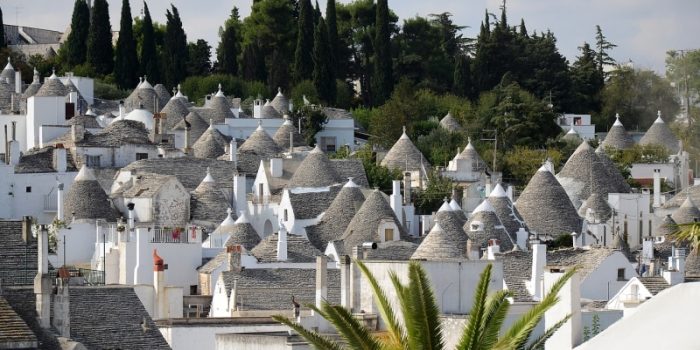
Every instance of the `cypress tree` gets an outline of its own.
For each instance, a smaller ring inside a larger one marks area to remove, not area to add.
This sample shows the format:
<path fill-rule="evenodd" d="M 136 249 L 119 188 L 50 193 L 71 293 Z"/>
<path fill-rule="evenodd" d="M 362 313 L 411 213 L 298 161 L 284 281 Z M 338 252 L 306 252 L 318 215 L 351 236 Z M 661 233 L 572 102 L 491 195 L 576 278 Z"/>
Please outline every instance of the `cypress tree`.
<path fill-rule="evenodd" d="M 153 24 L 148 7 L 144 0 L 144 17 L 142 25 L 142 44 L 140 52 L 140 67 L 141 73 L 147 76 L 151 82 L 161 82 L 161 75 L 159 69 L 159 65 Z"/>
<path fill-rule="evenodd" d="M 89 18 L 90 14 L 90 10 L 85 0 L 76 0 L 74 6 L 71 24 L 71 31 L 66 41 L 59 50 L 59 54 L 67 68 L 71 68 L 77 65 L 85 63 L 87 50 L 87 42 L 89 31 L 90 22 Z"/>
<path fill-rule="evenodd" d="M 599 72 L 605 76 L 604 67 L 606 65 L 611 65 L 615 64 L 615 60 L 609 56 L 608 51 L 618 46 L 608 41 L 606 37 L 603 34 L 600 25 L 596 25 L 596 45 L 597 53 L 596 58 Z"/>
<path fill-rule="evenodd" d="M 313 77 L 313 82 L 320 100 L 330 105 L 335 103 L 336 91 L 336 86 L 335 79 L 333 75 L 329 59 L 329 50 L 328 33 L 324 19 L 321 17 L 314 33 L 314 41 L 313 60 L 314 64 Z"/>
<path fill-rule="evenodd" d="M 138 69 L 138 60 L 136 50 L 136 42 L 133 35 L 132 20 L 130 5 L 128 0 L 122 0 L 122 7 L 119 36 L 116 47 L 115 54 L 115 65 L 114 70 L 117 86 L 123 89 L 133 88 L 137 81 Z"/>
<path fill-rule="evenodd" d="M 97 74 L 102 75 L 106 75 L 112 73 L 114 65 L 114 57 L 112 43 L 112 34 L 109 16 L 108 5 L 107 0 L 95 0 L 93 5 L 89 33 L 87 43 L 87 61 Z"/>
<path fill-rule="evenodd" d="M 389 97 L 393 89 L 393 73 L 390 36 L 389 27 L 389 12 L 387 0 L 378 0 L 376 10 L 376 19 L 375 26 L 376 34 L 374 42 L 374 65 L 373 88 L 374 96 L 373 105 L 377 106 L 383 104 Z"/>
<path fill-rule="evenodd" d="M 471 77 L 471 58 L 467 55 L 462 54 L 457 58 L 454 73 L 453 92 L 458 95 L 464 97 L 473 98 L 473 87 Z"/>
<path fill-rule="evenodd" d="M 183 80 L 187 76 L 186 67 L 188 60 L 188 51 L 186 35 L 183 29 L 181 20 L 177 8 L 171 4 L 171 10 L 166 10 L 166 33 L 164 38 L 163 59 L 164 80 L 168 87 L 174 87 Z"/>
<path fill-rule="evenodd" d="M 329 61 L 331 65 L 331 69 L 335 77 L 340 78 L 339 75 L 340 70 L 338 61 L 339 55 L 339 43 L 337 26 L 336 9 L 336 5 L 335 0 L 328 0 L 326 10 L 326 24 L 328 29 L 329 53 Z"/>
<path fill-rule="evenodd" d="M 274 48 L 271 58 L 271 62 L 268 74 L 268 81 L 267 81 L 269 89 L 273 91 L 278 88 L 285 89 L 289 87 L 289 81 L 288 62 L 283 54 L 280 53 L 280 50 Z"/>
<path fill-rule="evenodd" d="M 259 46 L 255 42 L 245 45 L 242 56 L 242 74 L 244 79 L 250 81 L 266 81 L 267 74 L 264 59 L 261 54 Z"/>
<path fill-rule="evenodd" d="M 239 70 L 238 61 L 238 57 L 240 53 L 241 40 L 240 23 L 238 8 L 234 6 L 230 17 L 226 22 L 222 32 L 221 33 L 221 40 L 217 48 L 217 58 L 219 69 L 221 72 L 233 75 L 237 75 Z"/>
<path fill-rule="evenodd" d="M 0 49 L 3 48 L 7 47 L 6 39 L 4 30 L 3 17 L 2 13 L 2 9 L 0 7 Z"/>
<path fill-rule="evenodd" d="M 314 31 L 315 29 L 315 28 L 318 24 L 320 18 L 322 17 L 319 5 L 318 0 L 316 0 L 315 2 L 314 13 L 314 17 L 313 15 L 314 21 Z"/>
<path fill-rule="evenodd" d="M 305 80 L 310 79 L 313 69 L 313 65 L 312 56 L 314 35 L 313 18 L 314 14 L 310 0 L 301 0 L 299 4 L 300 8 L 299 13 L 298 28 L 297 43 L 295 53 L 293 73 L 293 79 L 295 83 Z"/>

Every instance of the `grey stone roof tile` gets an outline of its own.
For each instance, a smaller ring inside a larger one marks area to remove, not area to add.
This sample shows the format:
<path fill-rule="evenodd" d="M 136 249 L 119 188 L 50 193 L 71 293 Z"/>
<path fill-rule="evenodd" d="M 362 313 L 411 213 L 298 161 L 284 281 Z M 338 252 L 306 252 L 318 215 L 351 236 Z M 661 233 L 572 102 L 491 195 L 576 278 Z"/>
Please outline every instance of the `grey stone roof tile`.
<path fill-rule="evenodd" d="M 457 212 L 453 211 L 438 211 L 435 216 L 436 223 L 420 244 L 412 256 L 411 259 L 437 260 L 460 259 L 467 258 L 467 251 L 466 250 L 468 237 L 463 228 L 465 221 L 461 219 Z"/>
<path fill-rule="evenodd" d="M 381 165 L 393 169 L 397 169 L 403 171 L 407 170 L 412 171 L 422 171 L 423 168 L 427 169 L 430 168 L 430 164 L 424 156 L 413 143 L 404 132 L 392 147 L 381 162 Z"/>
<path fill-rule="evenodd" d="M 306 146 L 303 138 L 296 127 L 287 119 L 278 129 L 273 137 L 274 140 L 281 149 L 288 149 L 290 145 L 290 133 L 294 134 L 293 135 L 293 146 L 295 147 Z"/>
<path fill-rule="evenodd" d="M 672 217 L 674 221 L 678 224 L 684 224 L 691 223 L 696 221 L 700 221 L 700 211 L 695 204 L 691 197 L 686 197 L 686 198 L 681 206 L 673 212 Z"/>
<path fill-rule="evenodd" d="M 660 115 L 639 141 L 639 145 L 660 145 L 664 147 L 672 154 L 676 154 L 680 149 L 679 144 L 679 140 L 670 128 L 663 120 Z"/>
<path fill-rule="evenodd" d="M 32 285 L 37 269 L 37 243 L 35 239 L 30 240 L 27 244 L 22 238 L 22 230 L 20 221 L 0 221 L 0 238 L 2 242 L 0 245 L 0 277 L 3 287 L 14 285 Z"/>
<path fill-rule="evenodd" d="M 324 254 L 317 249 L 304 237 L 287 233 L 287 258 L 286 262 L 295 263 L 305 263 L 314 262 L 317 256 L 321 256 Z M 273 233 L 264 239 L 251 250 L 251 254 L 257 258 L 260 263 L 271 263 L 278 262 L 277 257 L 278 233 Z"/>
<path fill-rule="evenodd" d="M 52 96 L 56 96 L 65 97 L 69 92 L 63 83 L 54 75 L 46 79 L 43 84 L 39 89 L 34 96 L 41 97 Z"/>
<path fill-rule="evenodd" d="M 186 125 L 185 120 L 190 124 L 190 145 L 197 141 L 201 136 L 209 127 L 209 123 L 202 118 L 199 113 L 194 110 L 187 114 L 186 118 L 180 120 L 173 128 L 173 130 L 180 130 L 184 131 L 186 129 Z"/>
<path fill-rule="evenodd" d="M 84 166 L 76 177 L 74 182 L 66 193 L 64 201 L 66 216 L 70 218 L 79 219 L 105 219 L 111 222 L 115 222 L 118 216 L 117 212 L 112 205 L 111 201 L 99 183 L 94 176 L 91 170 Z"/>
<path fill-rule="evenodd" d="M 26 287 L 7 287 L 6 284 L 3 288 L 3 296 L 7 301 L 15 312 L 21 317 L 24 322 L 32 331 L 38 341 L 38 349 L 43 350 L 57 350 L 62 348 L 57 339 L 58 333 L 54 328 L 46 329 L 42 328 L 39 323 L 36 316 L 36 298 L 32 286 Z M 34 259 L 37 259 L 35 254 Z"/>
<path fill-rule="evenodd" d="M 13 309 L 4 297 L 0 294 L 0 347 L 5 348 L 13 348 L 19 344 L 37 344 L 38 342 L 37 338 L 29 327 Z"/>
<path fill-rule="evenodd" d="M 332 186 L 329 191 L 296 193 L 290 192 L 289 195 L 292 208 L 296 219 L 304 220 L 316 218 L 329 208 L 333 200 L 340 190 L 340 186 Z"/>
<path fill-rule="evenodd" d="M 166 118 L 164 123 L 163 128 L 166 132 L 172 130 L 177 124 L 181 122 L 183 118 L 187 116 L 190 112 L 186 105 L 185 105 L 181 99 L 175 98 L 171 98 L 163 107 L 160 112 L 165 115 Z"/>
<path fill-rule="evenodd" d="M 229 144 L 231 138 L 222 134 L 220 131 L 212 126 L 210 126 L 197 140 L 192 147 L 194 156 L 198 158 L 206 158 L 215 159 L 226 153 L 226 148 Z"/>
<path fill-rule="evenodd" d="M 622 150 L 627 149 L 633 146 L 634 142 L 630 135 L 626 131 L 623 125 L 619 120 L 619 116 L 616 116 L 616 121 L 610 129 L 601 144 L 604 148 L 610 148 L 618 150 Z"/>
<path fill-rule="evenodd" d="M 77 143 L 78 146 L 97 147 L 117 147 L 128 144 L 135 145 L 153 145 L 149 137 L 149 133 L 144 124 L 138 121 L 128 120 L 116 120 L 108 126 L 95 134 L 85 132 L 83 139 Z"/>
<path fill-rule="evenodd" d="M 47 146 L 43 148 L 34 148 L 27 151 L 21 155 L 19 163 L 15 167 L 15 173 L 39 173 L 56 172 L 53 161 L 53 155 L 56 148 L 53 146 Z M 67 172 L 75 172 L 77 169 L 71 152 L 67 150 L 66 152 L 67 162 Z"/>
<path fill-rule="evenodd" d="M 377 244 L 377 249 L 366 250 L 365 260 L 378 260 L 401 261 L 410 260 L 418 248 L 419 246 L 417 243 L 398 240 L 400 241 L 394 241 L 382 242 Z"/>
<path fill-rule="evenodd" d="M 131 163 L 122 169 L 124 171 L 130 171 L 133 173 L 154 173 L 164 175 L 174 175 L 187 190 L 191 191 L 198 187 L 199 185 L 206 176 L 206 169 L 209 168 L 211 174 L 214 178 L 219 180 L 218 187 L 224 190 L 230 190 L 232 187 L 232 177 L 236 170 L 235 164 L 229 161 L 186 157 L 178 157 L 174 158 L 157 158 L 141 160 Z M 225 210 L 221 213 L 225 214 Z"/>
<path fill-rule="evenodd" d="M 439 123 L 441 127 L 448 131 L 453 132 L 459 132 L 463 130 L 463 129 L 459 122 L 452 116 L 451 112 L 448 112 L 440 121 Z"/>
<path fill-rule="evenodd" d="M 318 224 L 306 228 L 307 236 L 312 244 L 319 250 L 324 251 L 329 242 L 341 239 L 343 234 L 351 221 L 361 206 L 365 199 L 364 195 L 357 184 L 352 183 L 343 187 L 335 197 Z"/>
<path fill-rule="evenodd" d="M 343 181 L 337 173 L 326 155 L 318 146 L 306 156 L 306 157 L 301 163 L 292 177 L 290 183 L 290 188 L 315 188 L 326 187 Z"/>
<path fill-rule="evenodd" d="M 508 233 L 498 217 L 494 208 L 490 203 L 490 199 L 485 199 L 473 212 L 468 221 L 464 224 L 463 228 L 472 244 L 480 249 L 486 249 L 489 240 L 494 239 L 500 241 L 500 251 L 511 251 L 515 245 L 512 238 Z M 465 249 L 466 251 L 466 244 L 464 244 Z"/>

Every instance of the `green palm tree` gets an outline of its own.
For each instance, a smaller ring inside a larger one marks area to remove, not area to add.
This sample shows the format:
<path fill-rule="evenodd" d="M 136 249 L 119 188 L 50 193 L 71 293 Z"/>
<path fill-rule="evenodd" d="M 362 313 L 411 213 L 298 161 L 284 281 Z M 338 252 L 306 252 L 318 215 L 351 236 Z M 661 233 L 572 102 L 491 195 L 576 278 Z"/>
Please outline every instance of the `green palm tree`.
<path fill-rule="evenodd" d="M 688 243 L 693 250 L 697 251 L 700 246 L 700 222 L 690 222 L 692 223 L 677 224 L 674 232 L 669 235 L 669 237 L 677 241 L 684 242 Z"/>
<path fill-rule="evenodd" d="M 389 276 L 397 294 L 399 306 L 403 316 L 403 322 L 399 322 L 396 311 L 392 307 L 385 292 L 379 285 L 375 277 L 361 261 L 355 261 L 371 286 L 379 312 L 387 327 L 387 333 L 373 333 L 359 321 L 344 307 L 323 302 L 319 309 L 313 305 L 307 305 L 332 324 L 343 340 L 344 344 L 305 328 L 300 324 L 280 315 L 273 316 L 274 319 L 290 327 L 316 348 L 326 350 L 356 349 L 377 350 L 411 350 L 416 349 L 439 350 L 445 349 L 437 303 L 425 271 L 417 261 L 409 262 L 408 285 L 402 283 L 393 271 Z M 545 341 L 568 320 L 570 316 L 564 318 L 540 336 L 528 343 L 533 330 L 542 319 L 545 312 L 558 302 L 558 292 L 577 269 L 571 269 L 554 284 L 545 298 L 523 315 L 501 335 L 500 331 L 510 306 L 508 299 L 511 295 L 509 291 L 501 290 L 488 295 L 488 286 L 493 265 L 489 264 L 481 274 L 476 290 L 473 306 L 470 316 L 456 349 L 461 350 L 485 350 L 489 349 L 530 350 L 543 348 Z"/>

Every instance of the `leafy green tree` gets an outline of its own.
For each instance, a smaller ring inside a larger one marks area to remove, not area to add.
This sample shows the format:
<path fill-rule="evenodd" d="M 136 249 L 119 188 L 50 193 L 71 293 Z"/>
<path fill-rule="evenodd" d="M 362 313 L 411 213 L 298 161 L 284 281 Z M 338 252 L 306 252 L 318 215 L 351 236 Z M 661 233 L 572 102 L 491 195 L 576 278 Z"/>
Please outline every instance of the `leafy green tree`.
<path fill-rule="evenodd" d="M 385 104 L 378 108 L 378 113 L 373 113 L 370 123 L 369 133 L 373 136 L 369 139 L 372 143 L 380 145 L 388 149 L 400 137 L 402 132 L 400 126 L 406 126 L 410 134 L 412 131 L 412 123 L 420 117 L 418 103 L 415 98 L 415 91 L 412 84 L 407 80 L 403 79 L 399 83 L 389 99 Z"/>
<path fill-rule="evenodd" d="M 527 61 L 523 67 L 515 68 L 514 72 L 519 72 L 520 76 L 518 80 L 525 89 L 541 99 L 545 99 L 552 104 L 555 111 L 562 112 L 571 111 L 571 87 L 572 83 L 567 59 L 560 54 L 556 46 L 556 39 L 550 31 L 540 35 L 534 35 L 526 39 L 525 49 Z"/>
<path fill-rule="evenodd" d="M 452 90 L 456 95 L 464 97 L 473 98 L 474 96 L 474 90 L 473 83 L 471 79 L 471 58 L 467 55 L 459 55 L 455 66 L 453 80 L 453 85 Z"/>
<path fill-rule="evenodd" d="M 680 109 L 675 91 L 668 81 L 651 70 L 644 70 L 621 67 L 612 72 L 602 92 L 602 116 L 594 122 L 604 130 L 613 123 L 615 114 L 619 113 L 622 123 L 629 129 L 637 128 L 645 131 L 654 121 L 657 117 L 657 112 L 661 110 L 662 116 L 675 116 Z"/>
<path fill-rule="evenodd" d="M 267 81 L 267 75 L 264 57 L 263 57 L 259 46 L 256 42 L 245 45 L 242 56 L 242 75 L 244 79 L 251 81 Z"/>
<path fill-rule="evenodd" d="M 601 110 L 601 92 L 604 86 L 604 78 L 597 68 L 596 59 L 596 52 L 592 50 L 588 43 L 584 43 L 579 49 L 581 53 L 571 67 L 572 87 L 572 96 L 573 100 L 572 105 L 571 112 L 576 113 L 599 114 Z"/>
<path fill-rule="evenodd" d="M 467 143 L 467 138 L 465 134 L 461 133 L 453 133 L 448 131 L 443 128 L 438 126 L 436 122 L 428 120 L 424 122 L 416 122 L 413 126 L 414 132 L 418 133 L 417 129 L 419 129 L 420 124 L 427 123 L 431 129 L 424 134 L 416 137 L 415 140 L 416 147 L 424 154 L 430 163 L 434 165 L 445 166 L 454 158 L 458 149 L 463 149 Z"/>
<path fill-rule="evenodd" d="M 427 185 L 425 189 L 416 190 L 414 196 L 414 202 L 416 209 L 416 213 L 429 215 L 437 210 L 443 202 L 445 198 L 449 198 L 452 194 L 452 191 L 454 186 L 452 182 L 449 178 L 442 176 L 438 170 L 432 170 L 428 175 Z"/>
<path fill-rule="evenodd" d="M 123 0 L 122 3 L 119 37 L 117 41 L 115 53 L 115 65 L 114 70 L 115 80 L 119 88 L 124 89 L 132 88 L 136 85 L 138 77 L 138 70 L 135 68 L 138 67 L 138 59 L 136 49 L 136 42 L 134 38 L 132 24 L 132 19 L 130 7 L 128 0 Z"/>
<path fill-rule="evenodd" d="M 71 30 L 66 41 L 59 50 L 59 56 L 67 68 L 69 68 L 85 63 L 87 51 L 87 45 L 90 23 L 90 10 L 85 0 L 76 0 L 74 6 L 71 23 Z"/>
<path fill-rule="evenodd" d="M 318 22 L 314 35 L 314 41 L 313 58 L 314 68 L 312 76 L 314 84 L 321 100 L 327 104 L 334 104 L 336 97 L 336 84 L 331 65 L 330 59 L 330 49 L 328 39 L 328 32 L 325 24 L 325 20 L 321 17 Z"/>
<path fill-rule="evenodd" d="M 250 53 L 255 55 L 258 62 L 254 62 L 250 65 L 255 68 L 257 64 L 263 64 L 265 72 L 271 71 L 273 62 L 272 57 L 276 49 L 287 64 L 283 67 L 275 67 L 275 69 L 290 69 L 290 58 L 294 56 L 294 45 L 296 41 L 296 21 L 294 17 L 294 2 L 289 0 L 263 0 L 253 2 L 251 13 L 243 22 L 243 32 L 244 54 L 246 46 L 252 45 Z M 257 71 L 256 80 L 267 82 L 267 73 L 262 74 L 257 68 L 252 70 Z M 249 63 L 244 60 L 244 65 Z M 278 58 L 277 62 L 282 62 Z"/>
<path fill-rule="evenodd" d="M 609 55 L 609 51 L 618 46 L 610 42 L 609 42 L 602 32 L 600 25 L 596 25 L 596 51 L 597 49 L 596 61 L 598 65 L 598 69 L 600 73 L 605 75 L 604 66 L 609 65 L 613 65 L 617 62 Z"/>
<path fill-rule="evenodd" d="M 396 169 L 389 169 L 386 167 L 380 165 L 377 161 L 376 154 L 373 150 L 371 144 L 366 144 L 355 151 L 355 156 L 362 161 L 368 181 L 371 187 L 379 188 L 381 191 L 387 192 L 391 190 L 392 182 L 394 180 L 399 180 L 403 178 L 402 172 Z"/>
<path fill-rule="evenodd" d="M 220 41 L 216 51 L 217 55 L 218 70 L 221 72 L 233 75 L 237 75 L 239 70 L 238 57 L 241 53 L 241 43 L 242 39 L 241 32 L 241 24 L 238 9 L 235 5 L 232 10 L 231 15 L 227 20 L 223 28 L 220 28 Z"/>
<path fill-rule="evenodd" d="M 147 75 L 152 82 L 160 82 L 161 80 L 158 52 L 156 44 L 156 34 L 148 7 L 144 0 L 144 18 L 141 24 L 141 44 L 139 54 L 140 52 L 140 69 L 142 74 Z"/>
<path fill-rule="evenodd" d="M 563 165 L 563 161 L 567 159 L 557 148 L 533 148 L 522 146 L 517 146 L 505 153 L 502 161 L 504 176 L 511 178 L 516 185 L 523 188 L 529 181 L 532 175 L 536 173 L 537 171 L 547 159 L 550 159 L 557 170 Z"/>
<path fill-rule="evenodd" d="M 373 99 L 372 101 L 374 105 L 382 105 L 390 96 L 394 86 L 393 73 L 393 67 L 391 49 L 391 39 L 388 0 L 378 0 L 376 10 L 375 34 L 374 43 L 374 63 L 373 86 Z"/>
<path fill-rule="evenodd" d="M 198 39 L 196 43 L 188 43 L 188 60 L 186 64 L 188 76 L 205 75 L 211 72 L 210 54 L 211 46 L 208 45 L 208 42 L 202 39 Z"/>
<path fill-rule="evenodd" d="M 307 145 L 311 146 L 315 146 L 316 142 L 316 134 L 321 131 L 328 120 L 327 116 L 318 108 L 313 106 L 303 106 L 302 106 L 292 111 L 290 116 L 294 125 L 299 125 L 299 121 L 301 120 L 301 133 Z"/>
<path fill-rule="evenodd" d="M 490 14 L 487 12 L 478 37 L 477 36 L 476 51 L 474 59 L 473 71 L 475 84 L 479 93 L 493 89 L 501 80 L 506 73 L 508 73 L 517 80 L 523 67 L 517 63 L 521 62 L 520 58 L 526 56 L 522 50 L 521 46 L 516 44 L 516 36 L 508 26 L 506 19 L 506 10 L 504 6 L 501 15 L 501 20 L 495 24 L 493 29 L 491 29 L 490 20 Z"/>
<path fill-rule="evenodd" d="M 290 327 L 316 348 L 321 349 L 403 349 L 428 349 L 441 350 L 445 348 L 437 301 L 427 273 L 419 262 L 411 261 L 408 266 L 408 284 L 404 284 L 395 273 L 391 273 L 390 277 L 404 322 L 399 322 L 397 310 L 391 305 L 387 291 L 381 287 L 377 279 L 361 261 L 355 261 L 371 288 L 379 312 L 387 327 L 387 333 L 379 336 L 371 331 L 342 306 L 334 305 L 324 301 L 319 309 L 313 305 L 308 306 L 332 324 L 343 339 L 343 345 L 312 330 L 308 330 L 300 324 L 280 315 L 272 316 L 275 320 Z M 456 348 L 460 350 L 495 349 L 534 349 L 543 348 L 546 341 L 563 325 L 570 319 L 569 315 L 544 332 L 542 336 L 530 340 L 533 331 L 543 318 L 545 313 L 559 301 L 558 293 L 576 271 L 576 268 L 566 272 L 551 288 L 544 298 L 528 312 L 524 314 L 503 333 L 500 333 L 511 305 L 508 299 L 512 294 L 506 290 L 500 290 L 488 295 L 492 266 L 488 264 L 482 273 L 476 287 L 473 305 L 470 315 Z"/>
<path fill-rule="evenodd" d="M 696 124 L 700 118 L 700 108 L 697 107 L 700 103 L 700 50 L 692 50 L 688 51 L 668 51 L 666 54 L 666 77 L 675 84 L 679 91 L 683 101 L 683 106 L 691 106 L 683 111 L 688 119 L 689 125 Z"/>
<path fill-rule="evenodd" d="M 326 11 L 326 23 L 328 31 L 329 53 L 329 60 L 331 67 L 332 75 L 337 78 L 342 78 L 339 74 L 340 70 L 338 66 L 339 48 L 340 42 L 339 44 L 336 10 L 336 4 L 335 0 L 327 0 Z"/>
<path fill-rule="evenodd" d="M 395 41 L 399 47 L 396 68 L 397 74 L 403 78 L 408 78 L 420 88 L 429 88 L 439 92 L 449 91 L 452 86 L 452 80 L 454 72 L 453 65 L 453 59 L 445 52 L 441 43 L 443 38 L 439 27 L 426 18 L 418 16 L 404 21 L 403 28 L 397 36 Z"/>
<path fill-rule="evenodd" d="M 165 84 L 169 87 L 174 87 L 186 77 L 187 73 L 186 67 L 188 60 L 188 53 L 187 40 L 177 8 L 171 4 L 171 9 L 166 10 L 166 34 L 164 39 L 163 56 L 162 60 Z"/>
<path fill-rule="evenodd" d="M 95 0 L 93 4 L 89 33 L 87 43 L 87 62 L 95 71 L 98 75 L 106 75 L 112 73 L 114 65 L 114 57 L 112 43 L 112 34 L 109 16 L 108 5 L 107 0 Z"/>
<path fill-rule="evenodd" d="M 313 9 L 310 0 L 301 0 L 299 4 L 299 10 L 298 31 L 295 54 L 293 74 L 294 81 L 297 82 L 311 78 L 314 67 L 312 57 L 314 46 L 314 31 Z"/>
<path fill-rule="evenodd" d="M 305 106 L 304 98 L 312 104 L 319 104 L 320 100 L 318 94 L 314 85 L 311 80 L 304 80 L 293 86 L 291 90 L 291 99 L 293 102 L 294 106 Z"/>

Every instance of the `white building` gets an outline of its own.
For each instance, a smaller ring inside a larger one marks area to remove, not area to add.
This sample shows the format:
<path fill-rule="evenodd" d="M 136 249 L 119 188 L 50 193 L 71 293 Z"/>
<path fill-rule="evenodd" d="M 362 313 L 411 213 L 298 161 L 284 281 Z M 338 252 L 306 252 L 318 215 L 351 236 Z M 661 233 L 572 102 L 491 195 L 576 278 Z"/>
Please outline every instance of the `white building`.
<path fill-rule="evenodd" d="M 573 129 L 582 139 L 587 140 L 591 140 L 595 139 L 595 124 L 591 124 L 591 115 L 587 114 L 562 114 L 557 120 L 558 124 L 566 134 L 568 131 Z"/>

